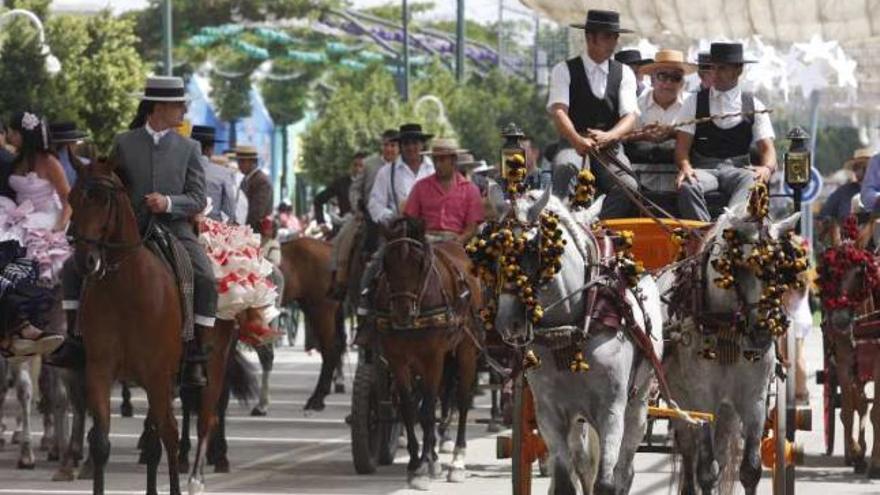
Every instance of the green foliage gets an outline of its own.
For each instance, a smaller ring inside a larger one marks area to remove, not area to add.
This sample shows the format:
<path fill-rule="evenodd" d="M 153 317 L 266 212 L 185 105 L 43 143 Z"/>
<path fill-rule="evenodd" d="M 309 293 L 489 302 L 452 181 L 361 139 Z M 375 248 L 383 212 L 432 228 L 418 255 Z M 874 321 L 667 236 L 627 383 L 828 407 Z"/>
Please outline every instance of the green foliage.
<path fill-rule="evenodd" d="M 511 121 L 516 122 L 542 146 L 556 140 L 556 134 L 544 109 L 545 97 L 528 82 L 493 71 L 483 79 L 474 76 L 463 85 L 456 84 L 453 75 L 436 62 L 426 68 L 424 76 L 413 81 L 411 104 L 400 103 L 392 77 L 380 68 L 375 68 L 366 76 L 336 78 L 333 83 L 336 88 L 317 108 L 320 116 L 304 135 L 304 170 L 317 182 L 326 183 L 345 171 L 354 152 L 361 149 L 376 150 L 382 129 L 397 127 L 404 122 L 420 122 L 427 131 L 443 137 L 457 137 L 463 147 L 472 150 L 478 158 L 494 162 L 502 144 L 501 128 Z M 425 95 L 436 96 L 443 104 L 448 124 L 443 122 L 436 105 L 429 102 L 417 103 Z"/>
<path fill-rule="evenodd" d="M 3 0 L 3 6 L 11 10 L 12 9 L 23 9 L 31 11 L 42 20 L 46 19 L 48 17 L 49 7 L 53 0 Z"/>
<path fill-rule="evenodd" d="M 400 23 L 402 19 L 402 3 L 399 1 L 390 1 L 382 5 L 364 9 L 362 10 L 365 12 L 392 22 Z M 432 11 L 435 7 L 435 2 L 431 1 L 417 1 L 408 3 L 408 9 L 411 17 L 418 14 Z"/>
<path fill-rule="evenodd" d="M 303 118 L 312 93 L 311 82 L 321 73 L 320 69 L 310 68 L 302 68 L 298 64 L 288 61 L 278 61 L 273 64 L 273 71 L 260 85 L 261 94 L 275 125 L 283 125 L 297 122 Z M 272 79 L 274 75 L 281 79 Z"/>
<path fill-rule="evenodd" d="M 124 129 L 132 116 L 138 102 L 132 95 L 142 89 L 145 70 L 135 48 L 136 40 L 131 22 L 115 18 L 108 12 L 89 17 L 55 16 L 45 22 L 47 43 L 62 65 L 62 71 L 51 78 L 45 70 L 45 58 L 41 55 L 35 28 L 25 19 L 14 19 L 4 32 L 8 35 L 0 52 L 0 114 L 7 116 L 14 112 L 29 109 L 44 115 L 49 121 L 72 120 L 89 132 L 101 151 L 109 149 L 115 134 Z"/>

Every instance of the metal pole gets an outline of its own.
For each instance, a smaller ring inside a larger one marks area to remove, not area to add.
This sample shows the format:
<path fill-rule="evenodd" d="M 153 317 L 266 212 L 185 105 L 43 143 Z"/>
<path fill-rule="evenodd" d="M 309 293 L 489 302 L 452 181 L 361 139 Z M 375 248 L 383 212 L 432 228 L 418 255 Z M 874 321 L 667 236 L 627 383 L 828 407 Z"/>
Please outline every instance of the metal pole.
<path fill-rule="evenodd" d="M 164 53 L 163 62 L 165 75 L 169 76 L 173 75 L 172 60 L 172 0 L 164 0 L 162 20 L 163 24 L 163 49 Z"/>
<path fill-rule="evenodd" d="M 535 30 L 533 48 L 533 78 L 536 85 L 538 81 L 538 77 L 539 51 L 539 45 L 540 23 L 540 18 L 536 13 L 534 17 L 535 21 Z"/>
<path fill-rule="evenodd" d="M 403 100 L 408 102 L 409 98 L 410 67 L 409 60 L 409 40 L 408 17 L 408 4 L 407 0 L 402 0 L 402 13 L 403 35 L 403 62 L 404 66 L 403 95 Z"/>
<path fill-rule="evenodd" d="M 283 202 L 287 200 L 289 196 L 288 179 L 288 128 L 286 124 L 281 125 L 282 162 L 281 181 L 280 191 L 281 201 Z"/>
<path fill-rule="evenodd" d="M 498 67 L 503 70 L 503 64 L 504 44 L 503 35 L 504 31 L 503 26 L 504 0 L 499 0 L 498 13 L 498 27 L 497 25 L 498 33 L 498 47 L 497 51 L 498 59 Z"/>
<path fill-rule="evenodd" d="M 465 0 L 457 0 L 456 44 L 456 78 L 458 82 L 462 82 L 464 79 L 465 66 L 464 68 L 465 58 Z"/>

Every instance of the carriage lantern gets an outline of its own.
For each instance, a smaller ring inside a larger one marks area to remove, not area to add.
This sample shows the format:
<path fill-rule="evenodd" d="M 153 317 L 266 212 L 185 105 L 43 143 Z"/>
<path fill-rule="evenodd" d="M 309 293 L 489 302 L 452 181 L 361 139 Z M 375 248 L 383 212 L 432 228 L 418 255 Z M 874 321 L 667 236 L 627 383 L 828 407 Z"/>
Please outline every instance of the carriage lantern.
<path fill-rule="evenodd" d="M 785 136 L 790 142 L 789 149 L 784 158 L 784 177 L 786 184 L 794 190 L 799 191 L 808 185 L 810 181 L 811 169 L 811 155 L 807 143 L 810 137 L 801 127 L 795 127 Z"/>
<path fill-rule="evenodd" d="M 524 132 L 514 123 L 510 122 L 503 130 L 501 135 L 506 139 L 502 147 L 500 167 L 500 177 L 507 177 L 507 161 L 516 156 L 520 156 L 524 164 L 526 157 L 526 152 L 520 142 L 525 136 Z"/>

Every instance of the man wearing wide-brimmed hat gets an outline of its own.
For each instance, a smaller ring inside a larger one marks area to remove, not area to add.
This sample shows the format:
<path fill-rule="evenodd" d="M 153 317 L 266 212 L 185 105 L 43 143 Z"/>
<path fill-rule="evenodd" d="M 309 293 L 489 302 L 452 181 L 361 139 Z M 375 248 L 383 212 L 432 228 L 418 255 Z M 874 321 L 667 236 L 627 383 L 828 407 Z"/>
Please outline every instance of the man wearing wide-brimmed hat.
<path fill-rule="evenodd" d="M 172 131 L 182 124 L 188 101 L 183 80 L 177 77 L 148 77 L 138 110 L 130 130 L 115 137 L 112 155 L 116 163 L 116 170 L 126 184 L 139 225 L 143 231 L 151 221 L 176 237 L 188 252 L 192 264 L 194 297 L 193 306 L 195 325 L 194 333 L 184 328 L 185 358 L 182 380 L 182 386 L 199 387 L 206 383 L 203 365 L 205 357 L 200 344 L 204 332 L 212 330 L 215 322 L 217 297 L 216 282 L 211 264 L 197 238 L 191 223 L 192 218 L 203 211 L 206 205 L 205 178 L 198 143 Z M 82 282 L 65 279 L 65 309 L 73 310 L 78 307 L 78 295 Z"/>
<path fill-rule="evenodd" d="M 637 49 L 625 49 L 617 52 L 614 56 L 614 60 L 627 66 L 636 74 L 637 86 L 637 95 L 641 95 L 646 88 L 642 81 L 639 72 L 642 67 L 653 62 L 654 60 L 650 58 L 642 58 L 641 52 Z"/>
<path fill-rule="evenodd" d="M 678 128 L 675 156 L 679 171 L 676 181 L 679 190 L 678 201 L 680 213 L 683 218 L 705 221 L 711 220 L 705 199 L 705 193 L 719 190 L 729 197 L 728 205 L 732 206 L 747 200 L 750 191 L 756 180 L 768 182 L 776 167 L 776 155 L 773 143 L 775 137 L 769 116 L 765 113 L 753 113 L 766 108 L 753 94 L 742 91 L 739 82 L 745 64 L 753 62 L 744 58 L 743 47 L 740 43 L 712 43 L 708 62 L 712 64 L 713 86 L 690 96 L 684 103 L 679 118 L 679 122 L 722 114 L 733 114 L 733 116 Z M 752 164 L 750 160 L 750 148 L 757 146 L 758 163 Z"/>
<path fill-rule="evenodd" d="M 239 169 L 244 176 L 239 188 L 246 196 L 248 203 L 248 210 L 245 224 L 250 226 L 258 234 L 261 230 L 261 224 L 263 219 L 272 214 L 273 202 L 273 190 L 271 182 L 268 177 L 259 167 L 259 158 L 257 148 L 251 145 L 238 145 L 235 150 L 235 154 Z"/>
<path fill-rule="evenodd" d="M 79 130 L 74 122 L 57 122 L 49 124 L 49 128 L 50 140 L 57 156 L 62 165 L 69 185 L 73 187 L 77 178 L 76 170 L 73 164 L 74 159 L 78 161 L 82 164 L 88 163 L 88 159 L 77 156 L 74 152 L 74 147 L 78 144 L 85 140 L 89 136 L 83 131 Z"/>
<path fill-rule="evenodd" d="M 853 156 L 844 163 L 843 169 L 851 174 L 852 180 L 837 187 L 826 199 L 816 217 L 819 239 L 824 239 L 832 245 L 837 245 L 840 240 L 840 232 L 839 228 L 843 221 L 852 213 L 859 213 L 853 209 L 853 202 L 860 193 L 868 164 L 874 152 L 869 148 L 861 148 L 854 151 Z"/>
<path fill-rule="evenodd" d="M 617 11 L 589 10 L 585 23 L 571 26 L 585 31 L 586 53 L 558 64 L 552 70 L 547 108 L 561 137 L 568 141 L 580 155 L 585 156 L 602 148 L 611 147 L 619 162 L 628 169 L 629 163 L 617 141 L 634 128 L 638 112 L 636 77 L 629 68 L 611 58 L 618 43 L 619 34 L 632 32 L 621 28 Z M 613 164 L 609 170 L 595 161 L 590 162 L 600 190 L 607 194 L 600 214 L 600 218 L 614 218 L 630 216 L 634 208 L 620 185 L 635 191 L 637 183 L 629 170 L 622 170 Z M 576 170 L 554 170 L 554 183 L 565 182 L 563 189 L 568 187 L 568 181 L 576 175 Z M 619 179 L 613 180 L 612 173 Z"/>
<path fill-rule="evenodd" d="M 223 222 L 233 221 L 236 217 L 236 187 L 234 171 L 210 160 L 214 154 L 215 143 L 226 142 L 216 137 L 216 129 L 210 126 L 194 125 L 191 132 L 190 137 L 199 143 L 201 147 L 201 161 L 205 172 L 206 188 L 206 195 L 211 204 L 211 210 L 208 214 L 209 218 Z"/>
<path fill-rule="evenodd" d="M 710 52 L 699 52 L 697 56 L 697 67 L 698 65 L 697 73 L 700 80 L 700 88 L 694 92 L 704 89 L 710 89 L 713 85 L 713 67 L 710 60 Z"/>
<path fill-rule="evenodd" d="M 422 219 L 425 223 L 426 232 L 435 238 L 456 241 L 463 245 L 474 233 L 478 225 L 483 219 L 482 201 L 478 187 L 457 171 L 458 156 L 466 151 L 461 150 L 454 139 L 435 139 L 430 154 L 434 161 L 435 174 L 415 182 L 406 204 L 404 214 L 410 217 Z"/>
<path fill-rule="evenodd" d="M 654 191 L 675 191 L 674 181 L 675 165 L 674 159 L 675 139 L 675 124 L 682 107 L 684 82 L 684 77 L 696 70 L 695 66 L 686 62 L 682 51 L 661 48 L 656 54 L 655 61 L 640 68 L 640 75 L 651 77 L 652 87 L 641 94 L 638 100 L 639 106 L 639 132 L 633 136 L 625 146 L 626 152 L 639 176 L 642 186 Z"/>
<path fill-rule="evenodd" d="M 400 126 L 397 139 L 400 145 L 401 155 L 393 165 L 389 164 L 382 167 L 377 174 L 368 203 L 368 210 L 373 221 L 377 223 L 386 224 L 394 218 L 402 214 L 404 204 L 415 182 L 433 174 L 435 170 L 432 161 L 422 154 L 426 142 L 434 136 L 423 132 L 421 125 L 411 123 Z"/>

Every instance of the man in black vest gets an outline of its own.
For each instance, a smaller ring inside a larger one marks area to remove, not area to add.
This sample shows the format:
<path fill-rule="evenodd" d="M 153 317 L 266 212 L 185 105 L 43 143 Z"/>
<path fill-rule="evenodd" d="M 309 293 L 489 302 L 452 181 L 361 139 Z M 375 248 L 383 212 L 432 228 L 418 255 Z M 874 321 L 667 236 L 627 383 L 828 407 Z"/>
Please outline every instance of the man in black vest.
<path fill-rule="evenodd" d="M 585 23 L 571 26 L 585 31 L 587 53 L 558 64 L 552 70 L 548 108 L 559 134 L 583 157 L 600 148 L 610 147 L 627 170 L 622 170 L 614 166 L 609 173 L 601 164 L 592 162 L 591 166 L 599 188 L 607 194 L 600 215 L 602 219 L 632 216 L 634 208 L 619 183 L 632 190 L 637 189 L 637 182 L 629 168 L 629 162 L 617 141 L 634 128 L 638 112 L 635 75 L 629 68 L 611 58 L 617 45 L 619 34 L 633 31 L 621 29 L 618 12 L 590 10 Z M 615 181 L 609 174 L 613 172 L 619 180 Z"/>
<path fill-rule="evenodd" d="M 729 198 L 728 207 L 747 201 L 750 190 L 757 180 L 768 182 L 776 167 L 776 154 L 773 144 L 774 134 L 768 114 L 755 114 L 751 112 L 764 110 L 764 106 L 753 94 L 742 91 L 738 84 L 744 64 L 752 62 L 744 59 L 742 45 L 737 43 L 712 43 L 709 62 L 713 65 L 713 86 L 693 94 L 684 102 L 678 122 L 726 113 L 743 114 L 679 128 L 676 138 L 675 160 L 679 170 L 676 182 L 679 191 L 678 202 L 682 218 L 706 221 L 712 220 L 706 205 L 704 194 L 718 189 Z M 753 144 L 757 147 L 759 158 L 757 165 L 750 164 L 750 149 Z"/>

